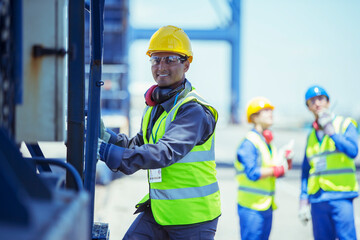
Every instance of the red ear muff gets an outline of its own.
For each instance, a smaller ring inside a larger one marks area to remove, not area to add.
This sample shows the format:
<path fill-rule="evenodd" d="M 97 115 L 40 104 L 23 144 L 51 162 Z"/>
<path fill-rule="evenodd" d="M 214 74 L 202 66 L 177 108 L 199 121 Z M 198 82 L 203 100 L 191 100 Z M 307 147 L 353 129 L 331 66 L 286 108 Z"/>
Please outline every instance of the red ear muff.
<path fill-rule="evenodd" d="M 317 121 L 315 121 L 312 123 L 312 126 L 317 132 L 320 128 L 318 124 Z"/>
<path fill-rule="evenodd" d="M 264 137 L 267 144 L 270 144 L 273 139 L 273 136 L 272 131 L 268 130 L 270 129 L 265 129 L 262 133 L 262 134 Z"/>
<path fill-rule="evenodd" d="M 158 85 L 154 85 L 152 86 L 146 91 L 145 96 L 145 101 L 148 106 L 155 106 L 157 104 L 152 98 L 152 93 L 154 90 L 154 89 L 158 87 Z"/>

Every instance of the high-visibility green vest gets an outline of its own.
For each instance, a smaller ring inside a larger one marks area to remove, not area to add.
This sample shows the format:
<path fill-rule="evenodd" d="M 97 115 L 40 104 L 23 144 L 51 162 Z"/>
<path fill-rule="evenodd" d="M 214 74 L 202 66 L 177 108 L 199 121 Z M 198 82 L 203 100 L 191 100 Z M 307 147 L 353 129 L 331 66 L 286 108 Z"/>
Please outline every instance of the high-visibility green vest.
<path fill-rule="evenodd" d="M 342 192 L 351 191 L 358 191 L 358 184 L 356 178 L 356 169 L 354 160 L 336 149 L 335 142 L 326 134 L 320 143 L 317 139 L 315 129 L 313 129 L 308 138 L 306 150 L 306 155 L 310 165 L 307 191 L 309 195 L 315 194 L 320 188 L 325 191 L 338 191 Z M 335 132 L 342 135 L 352 121 L 356 127 L 357 125 L 354 119 L 337 116 L 332 123 L 335 129 Z"/>
<path fill-rule="evenodd" d="M 254 181 L 249 179 L 245 173 L 243 164 L 241 164 L 237 159 L 235 162 L 235 167 L 237 172 L 236 176 L 238 183 L 238 204 L 244 207 L 259 211 L 264 211 L 271 207 L 275 210 L 277 208 L 274 199 L 275 189 L 275 185 L 276 177 L 269 177 L 261 179 Z M 253 131 L 250 131 L 245 138 L 254 144 L 259 154 L 257 161 L 258 166 L 265 167 L 271 167 L 275 165 L 274 159 L 277 154 L 276 148 L 270 143 L 271 153 L 265 141 L 261 137 L 260 135 Z"/>
<path fill-rule="evenodd" d="M 214 146 L 214 132 L 206 142 L 201 145 L 197 145 L 185 156 L 179 161 L 167 167 L 161 169 L 161 182 L 151 182 L 150 177 L 150 172 L 154 170 L 148 170 L 148 178 L 150 186 L 150 193 L 140 202 L 145 202 L 149 197 L 151 202 L 151 208 L 156 222 L 162 225 L 183 225 L 203 222 L 215 219 L 221 214 L 219 186 L 216 177 L 216 168 Z M 213 107 L 208 104 L 193 90 L 187 94 L 184 98 L 180 99 L 174 107 L 167 113 L 165 110 L 155 123 L 148 141 L 146 134 L 150 121 L 150 117 L 153 107 L 147 107 L 144 112 L 142 130 L 145 144 L 153 144 L 159 141 L 164 134 L 171 123 L 175 118 L 179 107 L 190 101 L 196 101 L 210 110 L 217 121 L 218 117 L 218 113 Z"/>

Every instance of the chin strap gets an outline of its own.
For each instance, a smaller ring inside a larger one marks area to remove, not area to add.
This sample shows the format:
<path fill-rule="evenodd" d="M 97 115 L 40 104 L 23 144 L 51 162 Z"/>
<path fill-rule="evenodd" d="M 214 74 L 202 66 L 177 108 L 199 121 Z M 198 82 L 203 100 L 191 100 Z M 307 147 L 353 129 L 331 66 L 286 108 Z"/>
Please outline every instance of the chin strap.
<path fill-rule="evenodd" d="M 267 144 L 270 144 L 273 139 L 273 135 L 271 130 L 267 129 L 265 129 L 262 133 L 262 134 L 264 137 Z"/>

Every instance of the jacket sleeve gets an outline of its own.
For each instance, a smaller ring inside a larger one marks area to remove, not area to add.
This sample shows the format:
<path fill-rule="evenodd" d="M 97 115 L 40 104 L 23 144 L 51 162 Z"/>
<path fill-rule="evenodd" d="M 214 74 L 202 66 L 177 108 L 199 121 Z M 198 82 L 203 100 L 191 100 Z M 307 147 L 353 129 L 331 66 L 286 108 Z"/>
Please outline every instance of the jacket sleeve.
<path fill-rule="evenodd" d="M 130 138 L 125 134 L 121 134 L 121 133 L 118 134 L 109 129 L 106 129 L 106 133 L 107 131 L 110 135 L 110 140 L 109 138 L 108 143 L 121 147 L 126 148 L 132 148 L 135 146 L 140 146 L 144 144 L 142 131 L 140 130 L 134 137 Z"/>
<path fill-rule="evenodd" d="M 243 164 L 245 172 L 247 176 L 250 180 L 254 181 L 258 180 L 261 176 L 261 174 L 260 170 L 261 166 L 258 166 L 257 160 L 259 156 L 259 155 L 256 148 L 255 147 L 249 140 L 245 139 L 238 149 L 237 152 L 237 160 L 241 163 Z"/>
<path fill-rule="evenodd" d="M 144 144 L 143 140 L 143 136 L 141 131 L 134 136 L 135 137 L 129 138 L 127 135 L 123 134 L 118 134 L 117 137 L 116 141 L 112 144 L 122 147 L 127 148 L 132 148 L 136 146 L 140 146 Z"/>
<path fill-rule="evenodd" d="M 308 184 L 308 180 L 310 168 L 310 166 L 305 152 L 302 165 L 301 184 L 300 197 L 301 201 L 303 199 L 308 199 L 307 188 Z"/>
<path fill-rule="evenodd" d="M 357 156 L 358 152 L 358 136 L 357 131 L 353 123 L 350 123 L 344 134 L 335 134 L 331 136 L 332 139 L 335 143 L 336 148 L 341 152 L 345 153 L 347 155 L 351 158 L 355 158 Z"/>
<path fill-rule="evenodd" d="M 127 148 L 118 152 L 122 154 L 114 154 L 108 153 L 112 156 L 111 162 L 117 162 L 116 166 L 118 169 L 126 174 L 131 174 L 141 169 L 153 169 L 167 167 L 183 158 L 195 145 L 200 144 L 209 138 L 214 131 L 216 123 L 213 115 L 207 108 L 194 101 L 192 101 L 181 106 L 178 111 L 176 118 L 172 121 L 164 135 L 154 144 L 148 144 L 138 145 L 134 144 L 133 148 Z"/>

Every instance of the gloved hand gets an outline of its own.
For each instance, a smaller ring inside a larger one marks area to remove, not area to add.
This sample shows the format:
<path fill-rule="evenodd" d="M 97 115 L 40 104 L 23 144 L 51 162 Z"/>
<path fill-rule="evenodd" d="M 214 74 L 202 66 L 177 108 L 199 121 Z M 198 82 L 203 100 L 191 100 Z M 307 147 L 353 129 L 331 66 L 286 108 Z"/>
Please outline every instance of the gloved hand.
<path fill-rule="evenodd" d="M 111 137 L 111 135 L 107 130 L 101 117 L 100 124 L 100 131 L 99 135 L 100 139 L 101 139 L 105 142 L 107 143 Z M 87 124 L 87 116 L 85 119 L 85 142 L 86 140 Z"/>
<path fill-rule="evenodd" d="M 98 139 L 98 143 L 97 154 L 98 160 L 104 161 L 109 168 L 114 171 L 117 171 L 121 164 L 123 153 L 125 149 L 126 148 L 121 147 L 111 144 L 107 143 L 101 139 Z"/>
<path fill-rule="evenodd" d="M 302 199 L 304 200 L 300 200 L 300 204 L 298 216 L 300 220 L 303 224 L 305 227 L 310 220 L 311 222 L 311 215 L 310 206 L 307 199 Z"/>
<path fill-rule="evenodd" d="M 104 154 L 105 146 L 103 145 L 102 149 L 101 146 L 102 144 L 106 144 L 106 142 L 99 138 L 98 140 L 97 155 L 97 159 L 103 161 L 104 161 Z"/>
<path fill-rule="evenodd" d="M 292 169 L 292 163 L 294 155 L 294 151 L 292 150 L 286 150 L 285 152 L 285 156 L 288 166 L 288 170 Z"/>
<path fill-rule="evenodd" d="M 318 117 L 317 123 L 318 122 L 320 128 L 323 129 L 323 130 L 326 135 L 331 136 L 336 133 L 332 123 L 333 118 L 333 114 L 327 109 L 326 109 L 323 111 L 319 112 Z"/>
<path fill-rule="evenodd" d="M 274 177 L 278 178 L 284 176 L 285 174 L 285 167 L 282 165 L 278 166 L 274 166 L 273 167 L 272 166 L 273 170 Z"/>
<path fill-rule="evenodd" d="M 294 141 L 295 140 L 291 140 L 289 143 L 279 149 L 278 153 L 275 160 L 275 165 L 273 168 L 274 172 L 274 176 L 277 178 L 285 175 L 288 170 L 292 168 L 292 159 L 294 155 L 293 149 Z"/>
<path fill-rule="evenodd" d="M 100 124 L 100 137 L 99 135 L 100 139 L 101 139 L 105 142 L 108 143 L 111 136 L 111 134 L 107 132 L 107 130 L 105 126 L 102 118 L 101 117 Z"/>
<path fill-rule="evenodd" d="M 292 169 L 292 160 L 294 157 L 294 152 L 293 148 L 294 144 L 294 140 L 293 138 L 290 142 L 281 148 L 280 147 L 279 154 L 284 158 L 287 163 L 287 168 L 288 170 Z"/>

